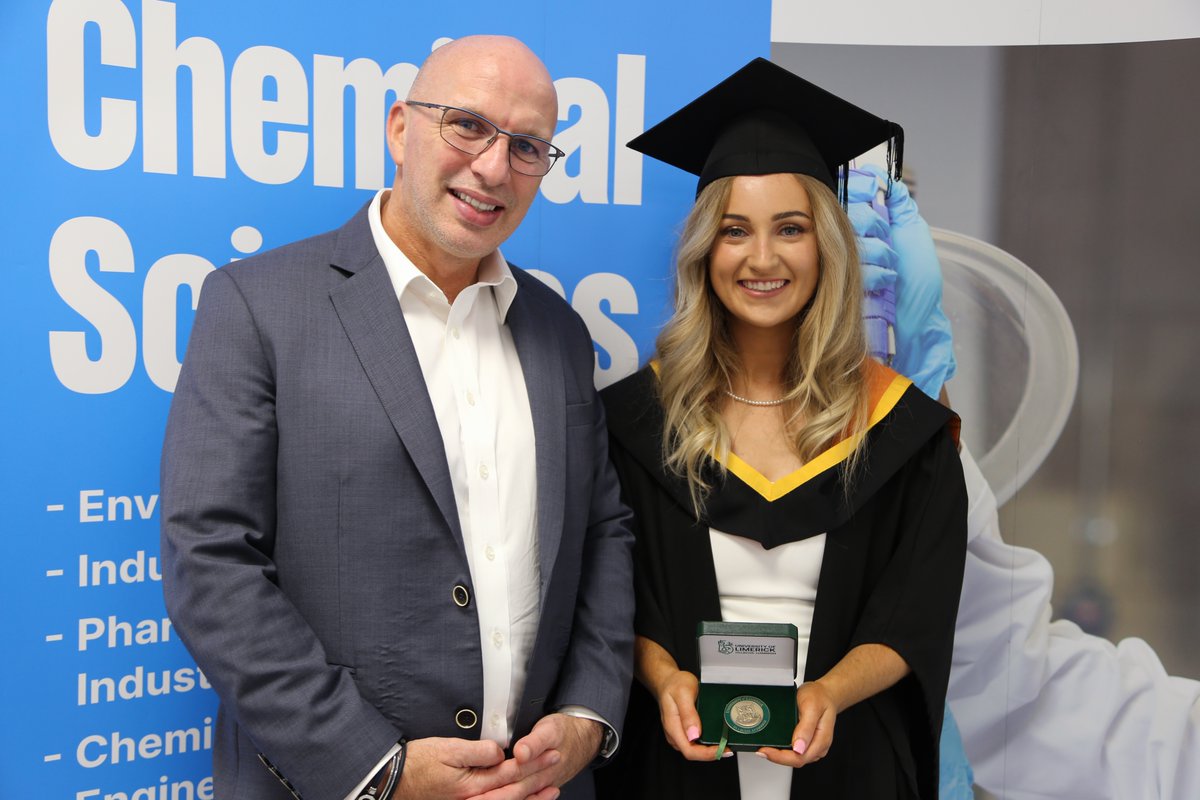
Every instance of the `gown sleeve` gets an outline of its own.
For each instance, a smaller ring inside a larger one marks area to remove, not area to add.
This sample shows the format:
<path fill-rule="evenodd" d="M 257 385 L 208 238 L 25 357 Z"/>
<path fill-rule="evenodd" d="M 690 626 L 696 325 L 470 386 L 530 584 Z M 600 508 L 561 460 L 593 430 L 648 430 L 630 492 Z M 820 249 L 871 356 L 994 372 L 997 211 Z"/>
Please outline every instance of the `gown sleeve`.
<path fill-rule="evenodd" d="M 962 467 L 949 433 L 943 431 L 930 440 L 908 464 L 899 496 L 898 533 L 852 637 L 851 647 L 869 643 L 884 644 L 897 652 L 910 667 L 910 674 L 885 696 L 900 704 L 899 715 L 890 720 L 886 705 L 880 701 L 885 727 L 902 727 L 905 719 L 916 765 L 916 778 L 921 796 L 937 796 L 937 751 L 943 716 L 966 549 L 966 517 L 967 499 Z"/>
<path fill-rule="evenodd" d="M 668 628 L 659 595 L 659 588 L 650 577 L 650 570 L 646 568 L 646 550 L 649 544 L 643 537 L 654 534 L 654 526 L 641 524 L 647 519 L 644 512 L 645 501 L 644 494 L 649 482 L 640 466 L 615 439 L 610 448 L 610 455 L 622 485 L 622 499 L 634 512 L 635 546 L 634 553 L 635 575 L 634 581 L 636 602 L 635 619 L 635 633 L 661 643 L 669 641 Z"/>

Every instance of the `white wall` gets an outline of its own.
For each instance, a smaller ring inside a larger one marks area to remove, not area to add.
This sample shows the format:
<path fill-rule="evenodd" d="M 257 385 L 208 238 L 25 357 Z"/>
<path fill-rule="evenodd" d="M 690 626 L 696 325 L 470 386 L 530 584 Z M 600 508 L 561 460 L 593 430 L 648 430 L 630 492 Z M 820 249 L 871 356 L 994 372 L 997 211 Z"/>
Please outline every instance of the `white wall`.
<path fill-rule="evenodd" d="M 994 242 L 996 220 L 995 189 L 1000 130 L 1000 49 L 994 48 L 938 47 L 897 47 L 772 43 L 772 61 L 874 113 L 902 124 L 906 133 L 905 168 L 916 174 L 920 209 L 930 224 Z"/>

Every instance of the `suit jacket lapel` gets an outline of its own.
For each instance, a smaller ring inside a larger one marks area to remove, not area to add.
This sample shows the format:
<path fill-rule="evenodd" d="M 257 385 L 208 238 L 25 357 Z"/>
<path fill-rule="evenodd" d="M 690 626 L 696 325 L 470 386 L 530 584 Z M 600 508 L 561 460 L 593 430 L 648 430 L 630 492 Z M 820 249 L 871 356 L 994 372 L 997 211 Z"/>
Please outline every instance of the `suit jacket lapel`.
<path fill-rule="evenodd" d="M 461 547 L 463 542 L 451 480 L 438 424 L 422 375 L 418 359 L 390 278 L 374 244 L 364 208 L 341 229 L 332 266 L 352 275 L 329 293 L 339 319 L 392 424 Z"/>
<path fill-rule="evenodd" d="M 541 603 L 545 602 L 547 589 L 561 538 L 565 503 L 566 447 L 565 381 L 558 337 L 537 322 L 548 317 L 548 311 L 538 307 L 532 292 L 519 290 L 529 281 L 537 280 L 514 268 L 519 288 L 506 318 L 524 374 L 534 429 L 537 491 L 537 517 L 541 595 Z"/>

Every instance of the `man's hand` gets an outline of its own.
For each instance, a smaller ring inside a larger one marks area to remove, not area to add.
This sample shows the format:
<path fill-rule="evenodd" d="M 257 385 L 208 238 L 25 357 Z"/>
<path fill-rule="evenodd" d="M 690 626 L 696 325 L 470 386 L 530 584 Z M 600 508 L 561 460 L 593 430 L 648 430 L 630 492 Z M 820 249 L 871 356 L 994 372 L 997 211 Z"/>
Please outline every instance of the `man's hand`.
<path fill-rule="evenodd" d="M 551 784 L 555 774 L 550 771 L 564 759 L 558 750 L 549 750 L 533 755 L 522 762 L 512 759 L 505 760 L 501 746 L 490 740 L 475 741 L 452 738 L 427 738 L 408 741 L 404 768 L 391 800 L 463 800 L 477 796 L 489 800 L 524 800 L 528 798 L 550 800 L 559 793 Z"/>
<path fill-rule="evenodd" d="M 537 764 L 552 754 L 556 757 L 555 763 L 540 770 L 539 775 L 548 778 L 547 789 L 539 793 L 529 792 L 531 799 L 546 800 L 558 796 L 557 788 L 550 794 L 548 789 L 561 786 L 573 778 L 595 758 L 598 752 L 602 736 L 602 725 L 594 720 L 558 713 L 554 713 L 540 719 L 529 733 L 513 745 L 514 762 L 523 767 Z M 485 800 L 493 800 L 490 795 Z"/>

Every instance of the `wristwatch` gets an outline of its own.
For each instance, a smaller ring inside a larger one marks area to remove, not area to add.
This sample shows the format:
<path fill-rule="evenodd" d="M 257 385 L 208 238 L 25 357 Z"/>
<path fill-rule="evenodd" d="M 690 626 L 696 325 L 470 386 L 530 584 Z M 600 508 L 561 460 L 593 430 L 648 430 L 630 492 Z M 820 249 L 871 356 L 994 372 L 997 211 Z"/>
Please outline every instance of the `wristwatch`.
<path fill-rule="evenodd" d="M 605 723 L 600 723 L 602 730 L 602 738 L 597 753 L 596 761 L 601 762 L 606 760 L 614 754 L 617 748 L 618 742 L 618 738 L 616 733 L 610 726 Z"/>
<path fill-rule="evenodd" d="M 368 782 L 356 800 L 390 800 L 401 775 L 406 755 L 406 740 L 402 739 L 399 743 L 399 749 L 380 769 Z"/>

